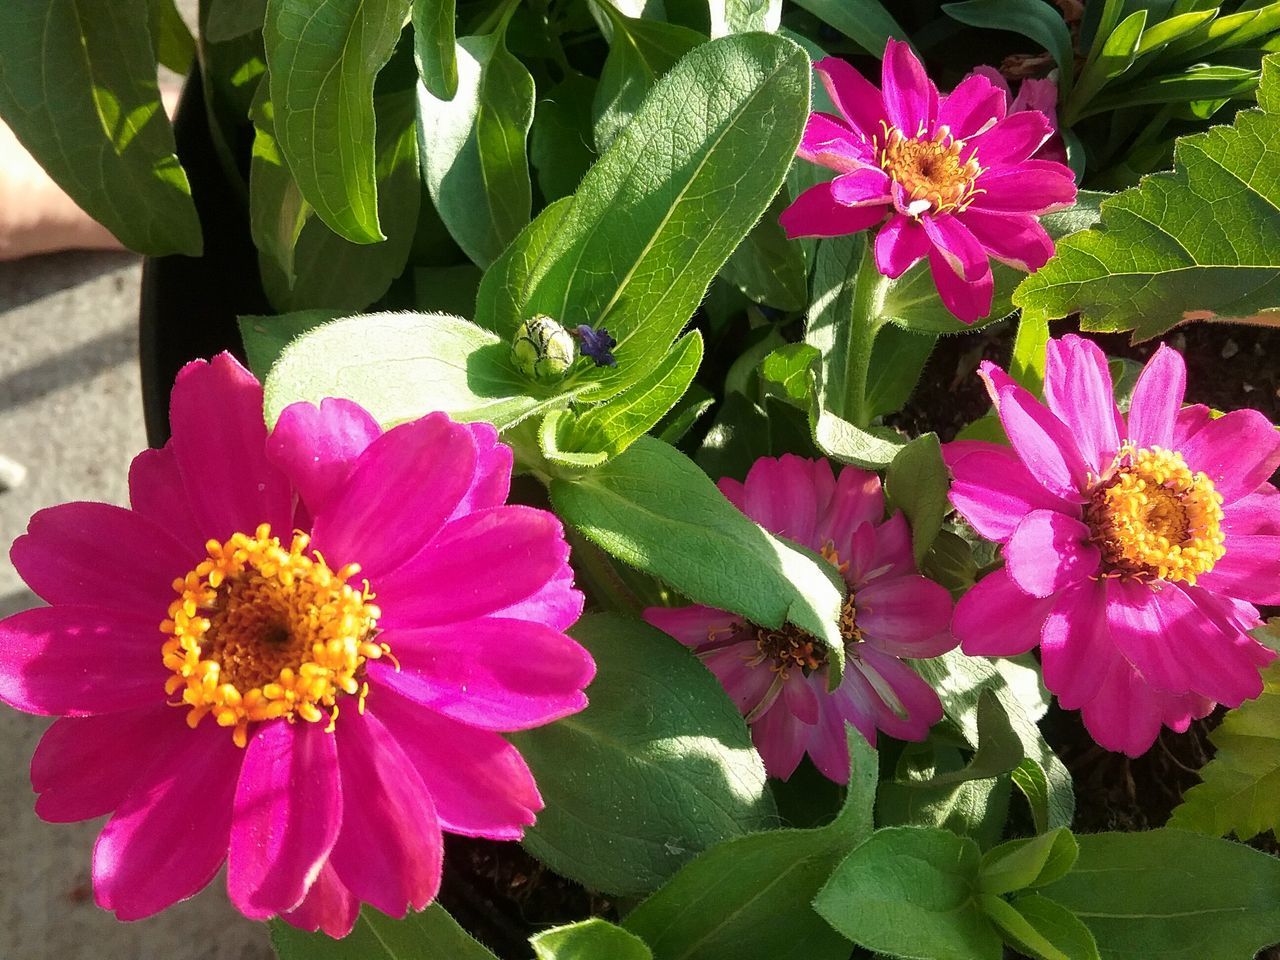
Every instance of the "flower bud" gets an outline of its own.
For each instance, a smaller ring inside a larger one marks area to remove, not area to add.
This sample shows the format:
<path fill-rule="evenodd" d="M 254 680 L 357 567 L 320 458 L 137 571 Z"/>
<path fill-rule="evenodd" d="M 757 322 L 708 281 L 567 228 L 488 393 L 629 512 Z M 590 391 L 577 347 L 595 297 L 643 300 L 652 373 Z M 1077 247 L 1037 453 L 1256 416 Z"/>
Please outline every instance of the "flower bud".
<path fill-rule="evenodd" d="M 554 383 L 563 377 L 576 358 L 576 347 L 572 335 L 556 321 L 545 315 L 538 315 L 521 323 L 514 337 L 511 350 L 512 359 L 517 369 L 527 377 L 544 384 Z"/>

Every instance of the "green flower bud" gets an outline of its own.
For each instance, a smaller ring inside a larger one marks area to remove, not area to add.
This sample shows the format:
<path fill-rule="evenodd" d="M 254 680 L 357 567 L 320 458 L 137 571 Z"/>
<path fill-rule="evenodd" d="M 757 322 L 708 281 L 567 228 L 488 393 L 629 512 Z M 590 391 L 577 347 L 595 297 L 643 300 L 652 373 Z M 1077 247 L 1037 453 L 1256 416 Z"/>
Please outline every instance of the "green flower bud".
<path fill-rule="evenodd" d="M 519 371 L 527 377 L 544 384 L 554 383 L 563 377 L 576 358 L 576 346 L 572 335 L 556 321 L 545 315 L 538 315 L 523 322 L 517 330 L 511 348 L 512 360 Z"/>

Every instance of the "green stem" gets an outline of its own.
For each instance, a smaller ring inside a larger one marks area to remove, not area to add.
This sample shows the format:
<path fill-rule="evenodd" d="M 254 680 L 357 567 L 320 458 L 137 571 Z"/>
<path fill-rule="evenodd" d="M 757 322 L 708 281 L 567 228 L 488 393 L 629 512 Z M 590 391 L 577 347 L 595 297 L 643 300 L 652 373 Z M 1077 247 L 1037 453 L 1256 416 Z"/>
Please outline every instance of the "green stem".
<path fill-rule="evenodd" d="M 864 429 L 870 425 L 871 417 L 867 402 L 867 384 L 874 340 L 884 323 L 884 303 L 889 281 L 877 268 L 874 255 L 874 241 L 868 236 L 857 274 L 850 318 L 851 327 L 846 350 L 844 385 L 854 425 Z"/>

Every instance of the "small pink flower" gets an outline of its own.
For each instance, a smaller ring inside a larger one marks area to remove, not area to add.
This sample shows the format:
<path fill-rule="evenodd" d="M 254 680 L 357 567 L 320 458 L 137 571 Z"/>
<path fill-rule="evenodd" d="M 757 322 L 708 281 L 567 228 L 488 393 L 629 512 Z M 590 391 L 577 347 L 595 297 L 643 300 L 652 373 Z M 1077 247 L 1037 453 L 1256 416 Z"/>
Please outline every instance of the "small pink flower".
<path fill-rule="evenodd" d="M 1004 545 L 1005 566 L 982 580 L 957 603 L 953 627 L 967 655 L 1007 656 L 1040 647 L 1045 683 L 1066 709 L 1078 709 L 1098 744 L 1137 757 L 1151 746 L 1162 724 L 1180 732 L 1219 703 L 1233 707 L 1262 693 L 1260 671 L 1275 655 L 1245 633 L 1261 622 L 1253 604 L 1280 604 L 1280 493 L 1266 481 L 1280 464 L 1280 435 L 1257 410 L 1238 410 L 1214 420 L 1205 406 L 1182 407 L 1186 370 L 1180 354 L 1162 345 L 1147 364 L 1136 385 L 1127 418 L 1116 408 L 1106 358 L 1094 343 L 1071 335 L 1049 342 L 1045 389 L 1046 407 L 989 362 L 981 368 L 1012 447 L 966 440 L 946 445 L 944 455 L 955 479 L 950 501 L 981 535 Z"/>
<path fill-rule="evenodd" d="M 261 386 L 227 354 L 183 368 L 172 393 L 170 442 L 139 454 L 129 471 L 131 510 L 98 503 L 69 503 L 36 513 L 10 555 L 28 585 L 49 604 L 0 621 L 0 699 L 22 711 L 56 717 L 31 762 L 38 815 L 62 823 L 111 814 L 94 848 L 93 881 L 97 903 L 124 920 L 145 917 L 198 892 L 228 862 L 228 894 L 243 914 L 342 936 L 351 930 L 362 901 L 396 917 L 431 902 L 440 884 L 443 831 L 516 840 L 543 804 L 529 769 L 500 732 L 534 727 L 582 709 L 594 667 L 588 653 L 563 633 L 581 611 L 560 523 L 546 511 L 506 504 L 513 457 L 488 424 L 461 425 L 438 413 L 384 432 L 360 406 L 341 399 L 287 407 L 269 438 L 263 423 Z"/>
<path fill-rule="evenodd" d="M 1026 78 L 1021 81 L 1016 98 L 1013 94 L 1006 78 L 994 67 L 983 65 L 975 68 L 970 74 L 985 77 L 1004 92 L 1007 104 L 1006 113 L 1010 115 L 1028 110 L 1041 112 L 1049 122 L 1054 131 L 1047 141 L 1032 155 L 1032 159 L 1046 160 L 1066 165 L 1067 157 L 1065 143 L 1060 131 L 1057 118 L 1058 88 L 1056 82 L 1051 79 Z"/>
<path fill-rule="evenodd" d="M 899 511 L 886 520 L 880 480 L 873 474 L 847 465 L 836 478 L 828 461 L 788 456 L 756 460 L 744 483 L 725 478 L 718 483 L 722 493 L 747 515 L 773 533 L 820 552 L 839 569 L 849 587 L 841 621 L 847 659 L 842 683 L 834 693 L 827 693 L 826 652 L 814 637 L 788 624 L 780 629 L 760 627 L 728 612 L 703 606 L 646 609 L 644 618 L 694 650 L 721 682 L 752 728 L 753 739 L 771 776 L 787 779 L 807 752 L 828 779 L 847 782 L 849 761 L 844 722 L 851 722 L 874 746 L 877 728 L 899 739 L 920 741 L 943 715 L 937 694 L 902 658 L 932 658 L 952 648 L 956 642 L 947 628 L 953 606 L 947 590 L 916 573 L 908 524 Z"/>
<path fill-rule="evenodd" d="M 881 91 L 844 61 L 828 57 L 815 66 L 842 117 L 812 113 L 796 155 L 836 171 L 835 179 L 804 191 L 779 218 L 789 237 L 847 235 L 884 223 L 875 239 L 876 265 L 883 275 L 896 279 L 925 256 L 945 306 L 967 324 L 991 313 L 993 280 L 989 256 L 1027 272 L 1040 268 L 1053 253 L 1053 242 L 1036 217 L 1072 205 L 1077 192 L 1070 170 L 1058 162 L 1031 158 L 1055 132 L 1047 116 L 1033 109 L 1007 114 L 1007 92 L 983 75 L 971 74 L 948 95 L 941 96 L 906 43 L 890 40 L 884 56 Z"/>

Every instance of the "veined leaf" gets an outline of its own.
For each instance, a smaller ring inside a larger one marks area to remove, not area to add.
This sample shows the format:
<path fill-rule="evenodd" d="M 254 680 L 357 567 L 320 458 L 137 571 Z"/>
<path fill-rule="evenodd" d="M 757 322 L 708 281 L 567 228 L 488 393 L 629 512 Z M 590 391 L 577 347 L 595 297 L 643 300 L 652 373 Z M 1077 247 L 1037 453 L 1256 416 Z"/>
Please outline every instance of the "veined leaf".
<path fill-rule="evenodd" d="M 902 511 L 911 525 L 913 550 L 917 564 L 921 562 L 941 529 L 943 519 L 950 509 L 947 497 L 950 484 L 949 475 L 942 459 L 939 440 L 936 434 L 928 433 L 914 439 L 899 451 L 886 470 L 885 489 L 888 509 Z"/>
<path fill-rule="evenodd" d="M 273 365 L 286 345 L 303 334 L 335 318 L 331 311 L 319 309 L 302 311 L 274 316 L 243 316 L 238 319 L 238 325 L 245 348 L 249 368 L 261 382 L 265 382 Z"/>
<path fill-rule="evenodd" d="M 149 27 L 150 0 L 89 3 L 78 0 L 5 0 L 0 5 L 0 114 L 16 137 L 66 193 L 129 248 L 151 256 L 179 253 L 197 257 L 202 249 L 201 230 L 185 173 L 176 156 L 173 135 L 160 99 Z"/>
<path fill-rule="evenodd" d="M 709 0 L 710 34 L 713 39 L 731 34 L 757 31 L 776 32 L 780 23 L 783 0 Z"/>
<path fill-rule="evenodd" d="M 415 57 L 422 82 L 432 95 L 442 100 L 450 100 L 456 95 L 459 81 L 455 42 L 456 0 L 413 0 L 412 16 L 415 44 Z"/>
<path fill-rule="evenodd" d="M 368 906 L 362 911 L 351 933 L 345 939 L 335 940 L 320 933 L 307 933 L 275 919 L 270 924 L 272 944 L 279 960 L 419 960 L 424 957 L 438 957 L 450 960 L 496 960 L 493 954 L 473 938 L 437 903 L 418 913 L 410 913 L 402 920 L 395 920 Z"/>
<path fill-rule="evenodd" d="M 190 30 L 175 6 L 173 0 L 150 0 L 151 10 L 151 34 L 158 62 L 178 74 L 185 75 L 190 69 L 195 56 L 195 42 Z"/>

